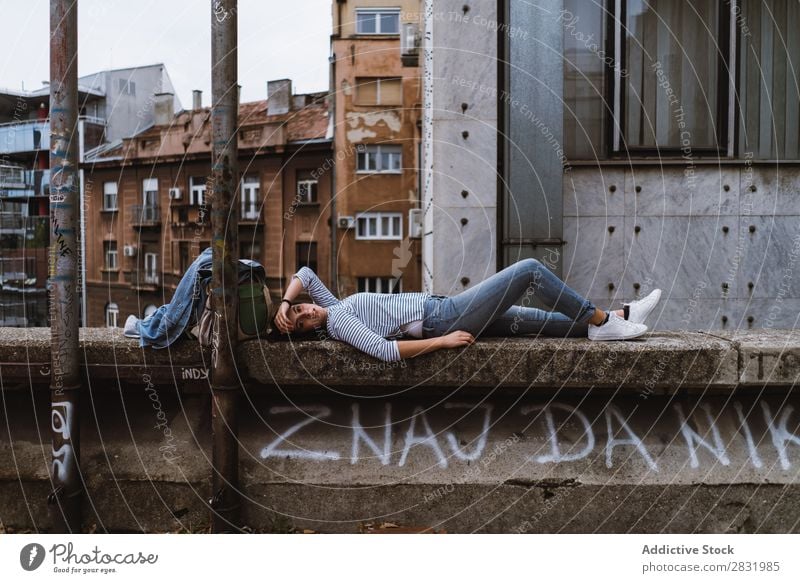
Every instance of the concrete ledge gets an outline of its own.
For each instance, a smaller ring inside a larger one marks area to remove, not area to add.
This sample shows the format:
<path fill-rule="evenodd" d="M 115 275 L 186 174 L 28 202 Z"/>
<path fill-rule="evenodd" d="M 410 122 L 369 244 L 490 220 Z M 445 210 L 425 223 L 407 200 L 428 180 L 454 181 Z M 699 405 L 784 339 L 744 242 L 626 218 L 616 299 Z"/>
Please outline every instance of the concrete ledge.
<path fill-rule="evenodd" d="M 428 399 L 424 394 L 402 399 L 343 399 L 330 396 L 302 400 L 264 395 L 241 401 L 239 431 L 240 485 L 244 523 L 255 530 L 278 531 L 306 528 L 321 532 L 355 532 L 389 522 L 409 529 L 428 528 L 459 532 L 797 532 L 800 527 L 800 443 L 797 395 L 695 397 L 691 396 L 538 398 L 533 392 L 519 398 Z M 111 531 L 198 531 L 208 527 L 211 465 L 211 408 L 209 395 L 179 395 L 174 387 L 141 388 L 137 391 L 95 393 L 81 420 L 81 467 L 87 488 L 84 528 Z M 47 496 L 50 490 L 49 404 L 47 391 L 4 393 L 5 417 L 0 423 L 0 522 L 16 529 L 46 531 L 51 527 Z"/>
<path fill-rule="evenodd" d="M 331 341 L 249 341 L 239 347 L 241 378 L 253 388 L 312 387 L 351 387 L 356 394 L 396 392 L 422 388 L 541 389 L 600 389 L 651 394 L 670 394 L 679 391 L 726 391 L 738 387 L 792 387 L 800 377 L 800 331 L 762 330 L 730 333 L 709 333 L 698 331 L 652 333 L 637 341 L 597 343 L 582 339 L 527 338 L 505 339 L 485 339 L 465 350 L 448 350 L 397 363 L 382 363 L 342 343 Z M 124 338 L 120 330 L 82 329 L 81 334 L 82 358 L 91 380 L 141 384 L 144 374 L 154 383 L 173 384 L 183 389 L 208 388 L 209 355 L 192 341 L 179 341 L 167 350 L 141 349 L 136 340 Z M 5 388 L 49 383 L 50 329 L 0 328 L 0 374 Z"/>

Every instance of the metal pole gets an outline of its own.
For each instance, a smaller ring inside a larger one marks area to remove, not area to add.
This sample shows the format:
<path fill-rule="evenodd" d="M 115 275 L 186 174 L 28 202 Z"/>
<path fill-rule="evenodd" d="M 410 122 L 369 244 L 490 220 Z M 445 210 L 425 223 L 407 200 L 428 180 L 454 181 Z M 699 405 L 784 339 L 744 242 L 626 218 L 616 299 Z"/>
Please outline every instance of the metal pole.
<path fill-rule="evenodd" d="M 235 359 L 238 329 L 238 276 L 236 267 L 238 252 L 238 206 L 234 203 L 238 185 L 237 142 L 238 109 L 237 36 L 237 0 L 211 0 L 212 56 L 212 171 L 213 183 L 211 205 L 212 243 L 212 295 L 218 334 L 214 337 L 212 359 L 212 422 L 213 442 L 212 463 L 213 467 L 211 508 L 212 512 L 212 532 L 238 531 L 240 500 L 238 485 L 238 413 L 239 385 Z"/>
<path fill-rule="evenodd" d="M 52 508 L 54 529 L 59 532 L 81 532 L 82 480 L 79 469 L 80 434 L 79 415 L 79 394 L 81 386 L 79 363 L 79 300 L 77 286 L 78 254 L 78 219 L 80 212 L 78 158 L 77 32 L 77 0 L 50 0 L 50 129 L 51 133 L 50 152 L 50 220 L 49 275 L 51 342 L 51 384 L 52 474 L 53 491 L 47 499 Z"/>

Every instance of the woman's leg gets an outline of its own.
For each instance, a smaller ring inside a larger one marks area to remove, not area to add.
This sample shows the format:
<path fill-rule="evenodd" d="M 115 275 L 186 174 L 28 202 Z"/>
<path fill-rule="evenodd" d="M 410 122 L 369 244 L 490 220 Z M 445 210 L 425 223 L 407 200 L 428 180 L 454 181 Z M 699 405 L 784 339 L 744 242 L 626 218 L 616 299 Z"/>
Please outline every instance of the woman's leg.
<path fill-rule="evenodd" d="M 585 322 L 578 322 L 559 312 L 551 312 L 535 308 L 520 306 L 512 306 L 506 312 L 495 319 L 492 323 L 487 326 L 481 336 L 486 337 L 506 337 L 522 335 L 539 335 L 547 337 L 557 337 L 561 338 L 574 337 L 587 337 L 589 324 Z"/>
<path fill-rule="evenodd" d="M 565 318 L 573 323 L 577 322 L 584 331 L 588 322 L 595 314 L 595 306 L 570 288 L 538 260 L 525 259 L 506 268 L 471 289 L 444 300 L 439 305 L 439 309 L 425 325 L 431 335 L 442 335 L 454 330 L 465 330 L 476 336 L 484 333 L 493 322 L 508 312 L 516 302 L 520 301 L 524 304 L 535 296 L 545 305 L 561 314 L 548 317 L 553 320 L 548 329 L 564 330 Z M 531 322 L 530 327 L 536 327 L 535 321 L 542 322 L 541 310 L 522 314 Z M 502 329 L 502 322 L 493 330 Z M 512 318 L 520 312 L 513 312 Z"/>

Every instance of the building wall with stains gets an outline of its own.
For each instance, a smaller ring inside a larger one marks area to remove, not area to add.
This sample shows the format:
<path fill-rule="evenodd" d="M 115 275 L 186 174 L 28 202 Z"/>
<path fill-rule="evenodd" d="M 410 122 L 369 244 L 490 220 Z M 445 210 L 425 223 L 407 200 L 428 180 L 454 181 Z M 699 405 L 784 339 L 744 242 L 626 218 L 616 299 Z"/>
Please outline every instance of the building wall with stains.
<path fill-rule="evenodd" d="M 361 1 L 335 2 L 333 6 L 334 34 L 332 38 L 333 67 L 332 79 L 335 116 L 334 137 L 337 231 L 336 265 L 339 293 L 347 295 L 361 291 L 389 291 L 372 287 L 377 277 L 386 281 L 400 279 L 402 292 L 421 290 L 420 251 L 419 238 L 410 238 L 409 211 L 419 208 L 419 128 L 421 96 L 418 66 L 404 66 L 401 56 L 400 34 L 357 34 L 356 13 L 358 9 L 388 6 L 384 1 Z M 378 240 L 363 240 L 358 232 L 358 216 L 364 213 L 399 213 L 402 233 Z M 402 151 L 401 170 L 395 173 L 358 171 L 359 150 L 384 145 Z M 419 23 L 420 1 L 402 1 L 388 5 L 399 10 L 400 32 L 404 23 Z M 379 101 L 374 96 L 378 90 L 374 85 L 388 79 Z M 355 221 L 348 227 L 348 216 Z"/>
<path fill-rule="evenodd" d="M 185 270 L 211 240 L 210 215 L 211 167 L 209 110 L 203 109 L 178 114 L 170 125 L 156 128 L 125 141 L 117 150 L 111 151 L 85 165 L 86 187 L 86 265 L 88 326 L 106 326 L 108 304 L 115 304 L 120 312 L 116 325 L 121 326 L 128 315 L 144 316 L 148 308 L 168 303 Z M 239 257 L 256 260 L 265 266 L 271 293 L 277 300 L 290 277 L 303 265 L 310 265 L 327 284 L 331 281 L 330 174 L 318 172 L 333 156 L 331 140 L 315 135 L 327 126 L 327 108 L 312 99 L 310 105 L 289 112 L 279 119 L 266 115 L 265 101 L 240 106 L 239 169 L 242 180 L 234 202 L 238 208 Z M 299 182 L 314 189 L 313 201 L 299 195 Z M 108 188 L 116 191 L 116 206 L 103 201 Z M 205 184 L 205 196 L 191 192 L 197 184 Z M 148 200 L 145 195 L 146 188 L 155 188 L 155 196 Z M 249 190 L 255 193 L 250 204 L 245 202 Z M 116 250 L 116 261 L 108 257 L 109 249 Z"/>

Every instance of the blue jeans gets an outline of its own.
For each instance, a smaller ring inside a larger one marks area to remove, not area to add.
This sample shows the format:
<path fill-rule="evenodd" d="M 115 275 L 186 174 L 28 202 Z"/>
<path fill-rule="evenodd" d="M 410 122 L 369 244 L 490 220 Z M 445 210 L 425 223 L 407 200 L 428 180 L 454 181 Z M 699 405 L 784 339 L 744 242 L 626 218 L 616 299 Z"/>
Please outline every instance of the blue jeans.
<path fill-rule="evenodd" d="M 595 314 L 595 306 L 570 288 L 537 259 L 524 259 L 506 268 L 471 289 L 452 297 L 432 296 L 426 301 L 422 335 L 426 338 L 442 336 L 457 330 L 470 332 L 474 336 L 497 336 L 501 337 L 538 334 L 556 337 L 586 337 L 588 333 L 588 320 Z M 547 311 L 531 307 L 513 305 L 521 300 L 523 304 L 530 303 L 533 296 L 555 311 Z"/>

